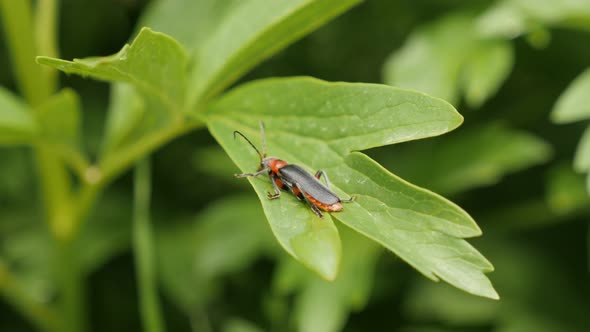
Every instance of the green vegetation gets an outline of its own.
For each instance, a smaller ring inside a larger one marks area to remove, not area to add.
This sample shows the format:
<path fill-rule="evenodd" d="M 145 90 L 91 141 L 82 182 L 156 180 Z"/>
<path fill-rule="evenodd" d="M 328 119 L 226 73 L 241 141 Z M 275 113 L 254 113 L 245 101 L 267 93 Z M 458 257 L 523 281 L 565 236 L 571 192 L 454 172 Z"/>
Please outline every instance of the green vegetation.
<path fill-rule="evenodd" d="M 62 0 L 0 0 L 0 65 L 0 193 L 0 330 L 15 331 L 328 331 L 580 331 L 590 324 L 587 287 L 590 162 L 589 96 L 590 82 L 590 1 L 503 0 L 462 3 L 453 1 L 323 0 L 164 0 L 115 2 Z M 260 158 L 246 142 L 232 137 L 236 129 L 262 147 L 258 124 L 264 121 L 268 154 L 328 175 L 335 194 L 356 199 L 341 211 L 318 218 L 307 205 L 286 192 L 274 201 L 266 197 L 272 186 L 266 177 L 235 179 L 233 173 L 256 171 Z"/>

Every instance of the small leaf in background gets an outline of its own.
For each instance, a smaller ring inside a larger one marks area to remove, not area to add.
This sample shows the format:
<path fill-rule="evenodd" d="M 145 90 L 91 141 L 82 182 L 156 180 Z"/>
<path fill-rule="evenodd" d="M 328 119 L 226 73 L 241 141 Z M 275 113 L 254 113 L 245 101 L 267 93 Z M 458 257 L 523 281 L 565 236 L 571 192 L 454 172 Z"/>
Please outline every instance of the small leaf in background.
<path fill-rule="evenodd" d="M 264 330 L 250 322 L 242 319 L 236 318 L 232 318 L 225 322 L 221 331 L 224 332 L 263 332 Z"/>
<path fill-rule="evenodd" d="M 450 135 L 446 135 L 437 140 L 417 142 L 407 146 L 395 147 L 395 150 L 385 150 L 381 152 L 376 152 L 378 157 L 386 166 L 404 178 L 419 185 L 447 195 L 454 194 L 478 187 L 496 184 L 506 174 L 514 173 L 540 163 L 546 162 L 552 155 L 551 147 L 541 139 L 521 130 L 511 129 L 500 123 L 491 123 L 464 129 L 460 129 Z"/>
<path fill-rule="evenodd" d="M 590 88 L 590 68 L 587 69 L 574 80 L 562 94 L 557 101 L 551 115 L 553 121 L 559 123 L 565 123 L 583 120 L 590 118 L 590 112 L 588 92 Z M 574 159 L 574 167 L 576 171 L 588 173 L 587 178 L 587 190 L 590 194 L 590 127 L 587 127 L 579 143 Z"/>
<path fill-rule="evenodd" d="M 501 0 L 496 2 L 481 15 L 478 19 L 478 27 L 479 32 L 486 36 L 493 37 L 500 37 L 512 39 L 524 34 L 531 33 L 537 33 L 539 29 L 543 30 L 542 26 L 561 26 L 584 29 L 590 29 L 590 1 L 586 0 L 567 0 L 563 1 L 541 0 Z"/>
<path fill-rule="evenodd" d="M 527 29 L 526 15 L 516 7 L 512 1 L 496 1 L 493 5 L 481 14 L 477 19 L 476 28 L 478 33 L 484 37 L 513 39 L 525 33 Z"/>
<path fill-rule="evenodd" d="M 219 93 L 256 65 L 262 61 L 354 5 L 361 0 L 278 0 L 274 1 L 258 0 L 247 0 L 236 3 L 223 18 L 218 27 L 200 46 L 196 55 L 195 66 L 190 75 L 189 90 L 189 105 L 193 105 Z"/>
<path fill-rule="evenodd" d="M 187 56 L 181 45 L 171 37 L 145 28 L 140 31 L 138 35 L 130 45 L 126 45 L 116 54 L 104 57 L 96 57 L 69 61 L 47 57 L 37 57 L 37 62 L 57 69 L 69 74 L 77 74 L 83 76 L 89 76 L 98 80 L 128 82 L 140 90 L 146 96 L 151 96 L 159 101 L 170 112 L 181 112 L 184 106 L 185 76 L 187 61 Z"/>
<path fill-rule="evenodd" d="M 248 196 L 233 196 L 218 201 L 189 221 L 161 227 L 156 234 L 159 270 L 165 289 L 174 302 L 188 313 L 192 312 L 196 306 L 204 305 L 215 293 L 221 276 L 237 272 L 249 265 L 263 254 L 274 251 L 274 242 L 255 198 Z"/>
<path fill-rule="evenodd" d="M 61 145 L 69 149 L 75 150 L 79 149 L 81 125 L 79 99 L 77 95 L 73 90 L 65 89 L 60 92 L 39 107 L 38 116 L 42 132 L 42 140 L 52 142 L 57 145 Z"/>
<path fill-rule="evenodd" d="M 572 170 L 571 165 L 561 164 L 550 170 L 547 181 L 546 196 L 547 203 L 553 212 L 559 215 L 566 215 L 575 213 L 590 208 L 590 197 L 588 197 L 586 190 L 584 177 L 576 173 Z"/>
<path fill-rule="evenodd" d="M 557 101 L 551 114 L 552 120 L 557 123 L 566 123 L 589 119 L 590 117 L 590 96 L 587 91 L 590 91 L 590 68 L 588 68 L 575 79 L 572 82 L 562 94 Z"/>
<path fill-rule="evenodd" d="M 401 48 L 390 55 L 383 68 L 384 83 L 400 87 L 416 89 L 446 100 L 453 104 L 457 103 L 461 95 L 465 95 L 465 99 L 470 107 L 476 108 L 495 93 L 511 71 L 513 60 L 512 46 L 509 42 L 501 40 L 485 39 L 476 34 L 474 27 L 475 19 L 473 15 L 461 14 L 453 14 L 421 28 L 410 35 L 406 42 Z"/>
<path fill-rule="evenodd" d="M 345 205 L 344 210 L 331 215 L 346 225 L 384 245 L 432 280 L 442 279 L 466 291 L 486 297 L 497 298 L 497 294 L 483 273 L 493 269 L 490 263 L 462 238 L 480 235 L 481 232 L 473 220 L 459 207 L 437 195 L 408 183 L 390 173 L 365 155 L 352 151 L 443 134 L 457 127 L 463 119 L 448 103 L 421 93 L 380 85 L 366 84 L 328 83 L 310 78 L 288 78 L 263 80 L 247 84 L 228 93 L 213 105 L 207 115 L 207 125 L 213 135 L 243 172 L 251 172 L 257 168 L 259 161 L 254 151 L 244 142 L 233 140 L 232 131 L 238 130 L 256 142 L 258 138 L 258 122 L 264 120 L 267 130 L 268 153 L 310 170 L 322 169 L 328 173 L 334 190 L 343 199 L 355 194 L 355 202 Z M 249 179 L 259 196 L 272 230 L 284 249 L 304 264 L 330 280 L 336 275 L 335 266 L 317 265 L 332 261 L 321 256 L 338 257 L 340 248 L 337 232 L 328 215 L 321 220 L 304 204 L 285 192 L 280 199 L 270 201 L 266 196 L 270 184 L 266 178 Z M 318 247 L 313 262 L 296 250 L 305 247 Z M 299 247 L 295 245 L 303 237 Z"/>
<path fill-rule="evenodd" d="M 55 150 L 61 156 L 73 166 L 82 174 L 85 170 L 87 163 L 86 158 L 82 152 L 81 139 L 81 119 L 79 99 L 76 93 L 72 90 L 64 89 L 37 107 L 36 115 L 41 129 L 40 135 L 35 142 L 41 145 L 46 145 Z"/>
<path fill-rule="evenodd" d="M 149 27 L 154 30 L 163 32 L 173 37 L 177 40 L 192 54 L 203 42 L 210 35 L 223 23 L 224 16 L 227 15 L 236 4 L 240 4 L 244 0 L 201 0 L 197 1 L 191 0 L 152 0 L 143 14 L 138 26 L 144 26 Z"/>
<path fill-rule="evenodd" d="M 579 172 L 586 172 L 590 171 L 590 126 L 588 126 L 584 132 L 582 136 L 578 145 L 574 159 L 574 169 Z"/>
<path fill-rule="evenodd" d="M 146 106 L 144 101 L 138 94 L 132 85 L 125 83 L 115 83 L 111 85 L 111 91 L 110 104 L 105 129 L 105 133 L 103 141 L 101 154 L 104 156 L 141 136 L 146 129 L 141 125 L 142 121 L 147 118 L 146 114 Z M 150 123 L 150 121 L 143 121 L 145 123 Z"/>
<path fill-rule="evenodd" d="M 2 87 L 0 87 L 0 145 L 11 144 L 19 144 L 30 143 L 35 135 L 38 133 L 38 126 L 28 106 L 15 95 Z"/>
<path fill-rule="evenodd" d="M 290 260 L 282 263 L 290 266 L 286 268 L 280 268 L 275 276 L 275 289 L 284 296 L 296 291 L 294 311 L 296 325 L 298 331 L 313 331 L 336 332 L 341 330 L 344 326 L 350 312 L 362 310 L 368 301 L 372 288 L 376 262 L 381 252 L 378 246 L 347 227 L 340 227 L 343 245 L 343 254 L 341 271 L 336 279 L 331 282 L 323 280 L 316 275 L 312 274 Z M 291 280 L 294 276 L 297 280 Z"/>
<path fill-rule="evenodd" d="M 464 93 L 466 103 L 471 107 L 476 108 L 480 107 L 489 97 L 495 94 L 498 89 L 509 75 L 512 69 L 514 58 L 512 47 L 510 43 L 494 40 L 492 41 L 481 41 L 469 56 L 462 70 L 461 82 L 459 85 Z"/>

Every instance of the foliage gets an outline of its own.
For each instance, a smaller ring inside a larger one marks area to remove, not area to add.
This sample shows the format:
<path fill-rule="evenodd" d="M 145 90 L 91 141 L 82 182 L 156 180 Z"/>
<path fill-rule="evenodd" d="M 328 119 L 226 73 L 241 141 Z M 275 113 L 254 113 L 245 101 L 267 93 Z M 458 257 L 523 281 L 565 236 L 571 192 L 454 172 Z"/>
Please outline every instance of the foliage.
<path fill-rule="evenodd" d="M 271 1 L 155 0 L 112 4 L 91 0 L 81 12 L 72 0 L 0 1 L 0 21 L 4 35 L 0 63 L 14 72 L 0 70 L 0 307 L 0 330 L 82 331 L 86 330 L 309 331 L 400 330 L 405 331 L 493 330 L 577 331 L 587 326 L 588 296 L 579 290 L 588 268 L 578 268 L 584 262 L 590 185 L 590 129 L 579 123 L 588 119 L 590 1 L 505 0 L 473 2 L 322 0 Z M 283 191 L 280 199 L 268 200 L 272 185 L 267 177 L 235 179 L 232 174 L 256 171 L 260 161 L 257 152 L 232 132 L 238 130 L 267 153 L 314 172 L 320 168 L 329 175 L 332 190 L 342 198 L 355 197 L 342 211 L 317 217 L 306 203 Z M 260 122 L 265 124 L 266 144 L 261 141 Z M 132 187 L 125 173 L 135 167 Z M 118 36 L 118 41 L 104 43 L 105 37 Z"/>

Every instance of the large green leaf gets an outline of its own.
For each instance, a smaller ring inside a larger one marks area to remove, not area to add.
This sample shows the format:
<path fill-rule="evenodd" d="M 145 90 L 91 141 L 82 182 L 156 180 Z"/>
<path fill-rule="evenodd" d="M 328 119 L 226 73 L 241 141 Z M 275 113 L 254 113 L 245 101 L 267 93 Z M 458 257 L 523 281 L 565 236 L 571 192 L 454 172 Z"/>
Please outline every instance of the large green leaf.
<path fill-rule="evenodd" d="M 4 88 L 0 87 L 0 145 L 5 144 L 15 144 L 30 143 L 33 138 L 38 132 L 38 126 L 27 105 L 16 96 Z"/>
<path fill-rule="evenodd" d="M 558 123 L 564 123 L 573 122 L 590 118 L 590 96 L 587 91 L 590 91 L 590 68 L 588 68 L 576 78 L 562 94 L 557 101 L 551 114 L 552 120 Z"/>
<path fill-rule="evenodd" d="M 356 195 L 355 203 L 346 204 L 343 211 L 332 215 L 350 227 L 384 245 L 432 280 L 442 279 L 464 290 L 479 295 L 497 298 L 497 294 L 483 273 L 493 269 L 491 264 L 462 238 L 480 235 L 481 231 L 469 215 L 452 203 L 437 195 L 408 183 L 392 174 L 361 153 L 352 151 L 443 134 L 457 127 L 463 119 L 447 102 L 423 94 L 380 85 L 364 84 L 328 83 L 308 78 L 291 78 L 258 81 L 234 90 L 212 105 L 207 114 L 208 128 L 242 171 L 251 172 L 257 168 L 258 159 L 255 153 L 245 142 L 233 140 L 232 132 L 237 129 L 254 140 L 258 133 L 258 121 L 264 121 L 268 129 L 267 134 L 268 149 L 271 154 L 311 170 L 322 169 L 329 174 L 335 192 L 343 198 Z M 310 209 L 290 195 L 285 194 L 279 199 L 269 201 L 266 196 L 271 187 L 267 179 L 250 179 L 261 201 L 272 229 L 282 246 L 293 256 L 325 278 L 332 279 L 336 276 L 340 254 L 340 241 L 330 214 L 321 220 Z"/>
<path fill-rule="evenodd" d="M 511 46 L 509 42 L 501 40 L 483 39 L 476 33 L 474 16 L 469 14 L 453 14 L 427 25 L 412 33 L 402 48 L 391 54 L 384 67 L 384 81 L 388 84 L 405 88 L 413 88 L 444 99 L 454 104 L 459 100 L 460 95 L 464 94 L 467 103 L 472 107 L 478 107 L 494 93 L 509 74 L 512 67 L 513 57 Z"/>
<path fill-rule="evenodd" d="M 183 109 L 186 80 L 185 81 L 187 58 L 184 49 L 177 41 L 167 35 L 144 28 L 130 45 L 126 45 L 116 54 L 104 57 L 95 57 L 70 61 L 41 56 L 36 58 L 38 63 L 50 66 L 69 74 L 75 74 L 92 77 L 99 80 L 127 82 L 132 84 L 147 96 L 151 96 L 159 101 L 170 112 L 178 112 Z"/>
<path fill-rule="evenodd" d="M 189 99 L 190 105 L 210 97 L 220 92 L 257 64 L 321 25 L 330 19 L 360 2 L 362 0 L 278 0 L 274 1 L 258 0 L 247 0 L 239 2 L 226 14 L 216 30 L 201 44 L 196 55 L 195 66 L 191 73 L 189 86 L 190 90 Z"/>

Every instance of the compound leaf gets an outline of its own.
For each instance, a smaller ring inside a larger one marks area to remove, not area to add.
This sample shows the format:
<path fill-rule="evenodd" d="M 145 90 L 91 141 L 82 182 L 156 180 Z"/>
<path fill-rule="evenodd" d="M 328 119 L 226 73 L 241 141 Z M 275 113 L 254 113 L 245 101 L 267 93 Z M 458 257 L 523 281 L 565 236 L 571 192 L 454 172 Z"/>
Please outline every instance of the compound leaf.
<path fill-rule="evenodd" d="M 483 273 L 493 270 L 492 265 L 462 238 L 481 235 L 480 230 L 468 214 L 452 203 L 437 195 L 408 183 L 389 172 L 365 155 L 352 151 L 443 134 L 459 126 L 463 119 L 450 104 L 424 94 L 381 85 L 367 84 L 330 83 L 308 78 L 290 78 L 257 81 L 233 90 L 211 106 L 206 115 L 208 127 L 213 135 L 242 171 L 251 172 L 257 168 L 258 156 L 245 142 L 233 140 L 232 131 L 238 130 L 253 140 L 258 136 L 258 121 L 264 121 L 267 129 L 268 152 L 292 163 L 301 165 L 311 171 L 321 169 L 329 173 L 333 189 L 343 199 L 355 194 L 355 202 L 345 205 L 344 211 L 331 215 L 346 225 L 385 246 L 432 280 L 442 279 L 470 293 L 497 299 L 497 294 Z M 340 254 L 339 236 L 330 216 L 320 219 L 306 206 L 291 195 L 285 194 L 279 199 L 269 201 L 266 196 L 271 187 L 267 179 L 258 178 L 250 180 L 262 202 L 265 213 L 276 237 L 287 252 L 327 279 L 332 279 L 336 276 Z"/>

